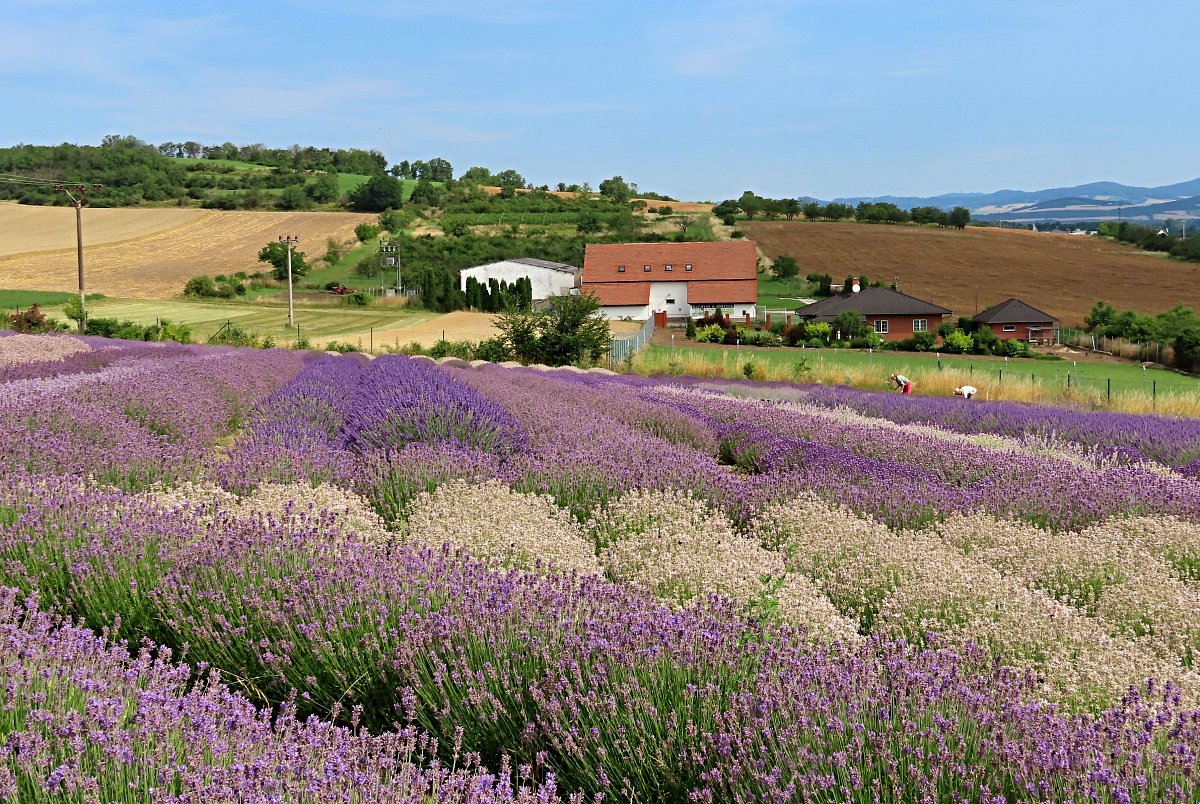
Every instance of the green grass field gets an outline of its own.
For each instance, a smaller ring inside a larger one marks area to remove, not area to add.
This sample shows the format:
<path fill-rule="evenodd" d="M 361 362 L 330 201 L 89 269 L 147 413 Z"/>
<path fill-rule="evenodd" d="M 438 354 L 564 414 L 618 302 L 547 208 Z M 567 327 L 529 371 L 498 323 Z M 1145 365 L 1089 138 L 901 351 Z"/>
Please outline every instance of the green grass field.
<path fill-rule="evenodd" d="M 66 292 L 26 290 L 0 290 L 0 310 L 13 311 L 25 310 L 34 304 L 40 305 L 44 308 L 48 306 L 59 306 L 65 304 L 70 298 L 75 298 L 78 294 Z M 87 294 L 86 299 L 91 300 L 104 298 L 103 294 Z"/>
<path fill-rule="evenodd" d="M 813 284 L 802 278 L 797 278 L 786 280 L 775 279 L 770 273 L 758 275 L 758 306 L 760 310 L 775 311 L 783 309 L 793 311 L 803 305 L 797 298 L 816 298 L 812 295 L 815 288 Z"/>
<path fill-rule="evenodd" d="M 203 342 L 228 322 L 254 334 L 273 337 L 282 344 L 295 339 L 295 329 L 288 329 L 286 303 L 252 303 L 193 301 L 167 301 L 102 299 L 89 306 L 89 316 L 111 318 L 147 325 L 160 318 L 189 325 L 196 341 Z M 311 338 L 334 338 L 366 336 L 371 329 L 380 330 L 405 326 L 435 317 L 437 313 L 409 311 L 402 307 L 375 306 L 363 308 L 344 306 L 309 306 L 299 303 L 295 307 L 296 320 L 303 336 Z M 48 314 L 62 319 L 61 307 L 47 309 Z M 337 304 L 333 297 L 328 297 L 331 304 Z"/>
<path fill-rule="evenodd" d="M 965 370 L 978 386 L 1021 381 L 1054 386 L 1092 388 L 1116 394 L 1132 392 L 1200 393 L 1200 379 L 1165 370 L 1144 369 L 1138 364 L 1082 362 L 992 358 L 942 355 L 940 359 L 933 353 L 879 352 L 869 353 L 861 350 L 740 347 L 717 348 L 688 346 L 683 343 L 676 347 L 650 345 L 641 354 L 645 367 L 666 369 L 671 362 L 701 361 L 714 365 L 728 364 L 737 373 L 746 361 L 754 361 L 784 373 L 803 359 L 817 373 L 835 382 L 862 385 L 862 378 L 878 378 L 877 385 L 868 380 L 866 387 L 886 388 L 892 372 L 909 375 L 920 390 L 921 378 L 948 369 Z"/>

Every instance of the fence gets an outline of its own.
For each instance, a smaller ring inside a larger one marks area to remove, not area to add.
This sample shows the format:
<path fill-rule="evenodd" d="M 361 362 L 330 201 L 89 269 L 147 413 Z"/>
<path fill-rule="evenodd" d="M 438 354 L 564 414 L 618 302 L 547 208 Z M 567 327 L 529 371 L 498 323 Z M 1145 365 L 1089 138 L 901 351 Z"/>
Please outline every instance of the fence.
<path fill-rule="evenodd" d="M 1061 342 L 1068 345 L 1105 353 L 1133 360 L 1171 365 L 1175 364 L 1175 353 L 1172 345 L 1155 342 L 1134 342 L 1121 338 L 1097 336 L 1082 330 L 1063 329 L 1061 333 Z"/>
<path fill-rule="evenodd" d="M 618 365 L 648 343 L 654 330 L 654 320 L 652 316 L 647 320 L 642 328 L 635 334 L 612 341 L 609 352 L 609 359 L 610 365 Z"/>

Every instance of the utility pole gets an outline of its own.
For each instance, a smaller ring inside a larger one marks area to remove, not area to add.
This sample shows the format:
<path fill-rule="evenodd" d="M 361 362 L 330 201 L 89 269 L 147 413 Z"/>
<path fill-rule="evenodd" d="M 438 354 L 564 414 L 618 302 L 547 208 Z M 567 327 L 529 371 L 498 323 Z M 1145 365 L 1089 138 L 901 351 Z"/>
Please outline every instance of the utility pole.
<path fill-rule="evenodd" d="M 283 235 L 278 238 L 279 242 L 286 244 L 287 252 L 287 272 L 288 294 L 288 324 L 289 328 L 294 326 L 293 288 L 292 265 L 292 250 L 294 245 L 299 242 L 299 237 L 294 235 Z"/>
<path fill-rule="evenodd" d="M 84 335 L 86 328 L 85 283 L 83 249 L 81 209 L 86 202 L 86 194 L 102 189 L 102 184 L 75 184 L 69 185 L 63 184 L 54 186 L 55 192 L 61 192 L 67 195 L 75 209 L 76 215 L 77 249 L 78 284 L 80 307 L 79 334 Z"/>
<path fill-rule="evenodd" d="M 400 264 L 397 256 L 399 247 L 386 238 L 380 240 L 379 251 L 381 258 L 381 269 L 384 265 L 389 266 L 395 265 L 396 269 L 396 289 L 399 293 L 401 286 Z"/>

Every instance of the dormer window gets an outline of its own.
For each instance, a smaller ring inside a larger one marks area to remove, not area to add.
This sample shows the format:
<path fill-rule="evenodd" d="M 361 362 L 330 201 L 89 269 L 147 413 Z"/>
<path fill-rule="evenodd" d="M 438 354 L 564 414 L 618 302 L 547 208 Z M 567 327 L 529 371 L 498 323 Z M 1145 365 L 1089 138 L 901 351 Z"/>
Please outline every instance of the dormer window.
<path fill-rule="evenodd" d="M 618 272 L 623 274 L 626 270 L 626 265 L 622 264 L 618 266 Z"/>

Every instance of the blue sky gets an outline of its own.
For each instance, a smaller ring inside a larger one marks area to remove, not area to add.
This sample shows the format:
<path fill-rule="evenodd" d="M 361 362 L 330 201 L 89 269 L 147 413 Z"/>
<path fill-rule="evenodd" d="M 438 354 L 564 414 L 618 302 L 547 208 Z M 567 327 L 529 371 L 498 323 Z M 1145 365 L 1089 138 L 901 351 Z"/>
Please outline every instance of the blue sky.
<path fill-rule="evenodd" d="M 598 182 L 613 175 L 683 200 L 720 200 L 750 189 L 767 196 L 931 195 L 945 192 L 1035 189 L 1103 180 L 1151 186 L 1200 177 L 1196 149 L 1200 120 L 1195 36 L 1200 27 L 1200 3 L 1184 0 L 1140 4 L 1102 0 L 1035 0 L 923 3 L 863 0 L 696 2 L 481 0 L 149 3 L 117 0 L 0 0 L 0 144 L 97 144 L 105 134 L 131 134 L 149 142 L 184 141 L 376 148 L 392 161 L 446 157 L 459 173 L 473 165 L 516 170 L 534 183 Z"/>

